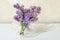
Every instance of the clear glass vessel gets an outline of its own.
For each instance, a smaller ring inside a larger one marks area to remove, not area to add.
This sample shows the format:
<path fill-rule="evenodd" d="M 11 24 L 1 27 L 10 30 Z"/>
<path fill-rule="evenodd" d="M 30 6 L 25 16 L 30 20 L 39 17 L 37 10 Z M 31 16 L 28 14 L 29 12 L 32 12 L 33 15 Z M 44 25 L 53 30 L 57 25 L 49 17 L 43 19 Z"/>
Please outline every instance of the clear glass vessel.
<path fill-rule="evenodd" d="M 50 26 L 46 23 L 31 23 L 28 28 L 27 27 L 24 31 L 24 35 L 20 35 L 21 27 L 20 23 L 13 23 L 14 27 L 13 28 L 16 32 L 18 35 L 25 37 L 34 37 L 39 35 L 40 34 L 45 32 L 49 30 L 51 26 Z"/>

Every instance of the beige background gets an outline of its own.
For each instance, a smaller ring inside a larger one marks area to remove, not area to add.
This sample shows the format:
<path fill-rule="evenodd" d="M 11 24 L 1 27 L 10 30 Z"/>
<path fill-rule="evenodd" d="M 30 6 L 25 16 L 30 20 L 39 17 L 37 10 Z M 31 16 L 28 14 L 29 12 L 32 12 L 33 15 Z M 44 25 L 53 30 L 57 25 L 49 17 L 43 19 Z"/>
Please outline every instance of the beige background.
<path fill-rule="evenodd" d="M 60 0 L 18 0 L 18 1 L 22 6 L 22 4 L 26 6 L 24 7 L 28 7 L 32 5 L 41 6 L 41 14 L 37 17 L 39 17 L 39 20 L 37 22 L 41 23 L 40 22 L 42 23 L 49 22 L 47 23 L 52 22 L 60 22 Z M 8 23 L 15 22 L 15 19 L 14 21 L 13 17 L 16 13 L 15 14 L 16 9 L 12 7 L 14 6 L 13 5 L 16 1 L 17 0 L 11 1 L 13 0 L 0 0 L 0 22 L 4 23 Z"/>

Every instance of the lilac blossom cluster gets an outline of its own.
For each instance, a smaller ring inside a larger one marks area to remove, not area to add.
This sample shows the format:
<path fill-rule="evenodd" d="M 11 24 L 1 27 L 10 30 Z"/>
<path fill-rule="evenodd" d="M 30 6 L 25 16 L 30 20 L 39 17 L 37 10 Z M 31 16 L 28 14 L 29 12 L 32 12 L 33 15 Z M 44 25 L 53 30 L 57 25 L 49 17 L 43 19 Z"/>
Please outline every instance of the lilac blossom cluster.
<path fill-rule="evenodd" d="M 41 8 L 40 7 L 32 6 L 28 9 L 23 7 L 25 6 L 24 5 L 20 5 L 17 3 L 18 4 L 14 4 L 14 8 L 16 8 L 17 9 L 16 14 L 18 14 L 14 16 L 14 19 L 19 22 L 21 22 L 19 21 L 26 23 L 24 24 L 29 24 L 30 22 L 34 22 L 38 20 L 37 16 L 40 12 Z"/>

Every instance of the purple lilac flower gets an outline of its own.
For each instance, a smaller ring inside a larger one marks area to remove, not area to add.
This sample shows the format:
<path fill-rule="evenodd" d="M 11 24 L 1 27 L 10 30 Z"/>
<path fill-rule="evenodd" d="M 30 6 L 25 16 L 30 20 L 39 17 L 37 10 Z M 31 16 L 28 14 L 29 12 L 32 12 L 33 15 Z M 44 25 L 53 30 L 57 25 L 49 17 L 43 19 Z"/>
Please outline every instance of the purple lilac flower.
<path fill-rule="evenodd" d="M 30 21 L 33 22 L 37 21 L 39 19 L 37 18 L 31 18 Z"/>
<path fill-rule="evenodd" d="M 14 8 L 20 9 L 20 5 L 17 3 L 15 6 L 14 4 Z"/>
<path fill-rule="evenodd" d="M 30 9 L 24 9 L 24 6 L 20 6 L 19 4 L 15 4 L 14 7 L 14 8 L 19 9 L 16 13 L 18 14 L 14 17 L 15 20 L 20 21 L 22 20 L 24 23 L 29 24 L 30 22 L 34 22 L 38 20 L 37 16 L 40 12 L 41 8 L 40 7 L 32 6 L 31 5 Z"/>
<path fill-rule="evenodd" d="M 17 10 L 23 11 L 24 9 L 24 5 L 20 6 L 18 3 L 14 5 L 14 8 L 19 9 Z"/>
<path fill-rule="evenodd" d="M 30 8 L 34 11 L 32 12 L 40 13 L 41 7 L 32 6 Z"/>
<path fill-rule="evenodd" d="M 23 18 L 23 13 L 22 12 L 18 10 L 17 12 L 16 10 L 16 14 L 21 18 Z"/>
<path fill-rule="evenodd" d="M 23 20 L 24 23 L 26 24 L 30 23 L 29 18 L 30 17 L 25 16 L 25 18 Z"/>
<path fill-rule="evenodd" d="M 33 10 L 37 7 L 35 6 L 34 6 L 29 7 Z"/>
<path fill-rule="evenodd" d="M 18 16 L 14 16 L 14 19 L 19 22 L 20 20 Z"/>
<path fill-rule="evenodd" d="M 24 9 L 24 13 L 28 13 L 30 10 L 31 9 Z"/>

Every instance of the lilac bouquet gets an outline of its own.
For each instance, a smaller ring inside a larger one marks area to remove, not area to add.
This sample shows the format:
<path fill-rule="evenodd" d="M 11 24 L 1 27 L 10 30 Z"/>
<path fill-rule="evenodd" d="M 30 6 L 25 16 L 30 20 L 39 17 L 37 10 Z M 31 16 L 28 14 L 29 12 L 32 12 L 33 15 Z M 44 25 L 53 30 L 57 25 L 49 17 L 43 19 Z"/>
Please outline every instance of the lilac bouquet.
<path fill-rule="evenodd" d="M 14 4 L 14 8 L 16 8 L 17 9 L 16 14 L 18 14 L 14 16 L 14 18 L 16 21 L 21 23 L 21 30 L 20 34 L 24 35 L 24 31 L 26 27 L 27 28 L 31 22 L 34 22 L 38 20 L 37 16 L 40 12 L 41 8 L 40 7 L 32 6 L 28 9 L 23 7 L 25 6 L 24 5 L 20 5 L 17 3 L 18 4 Z"/>

